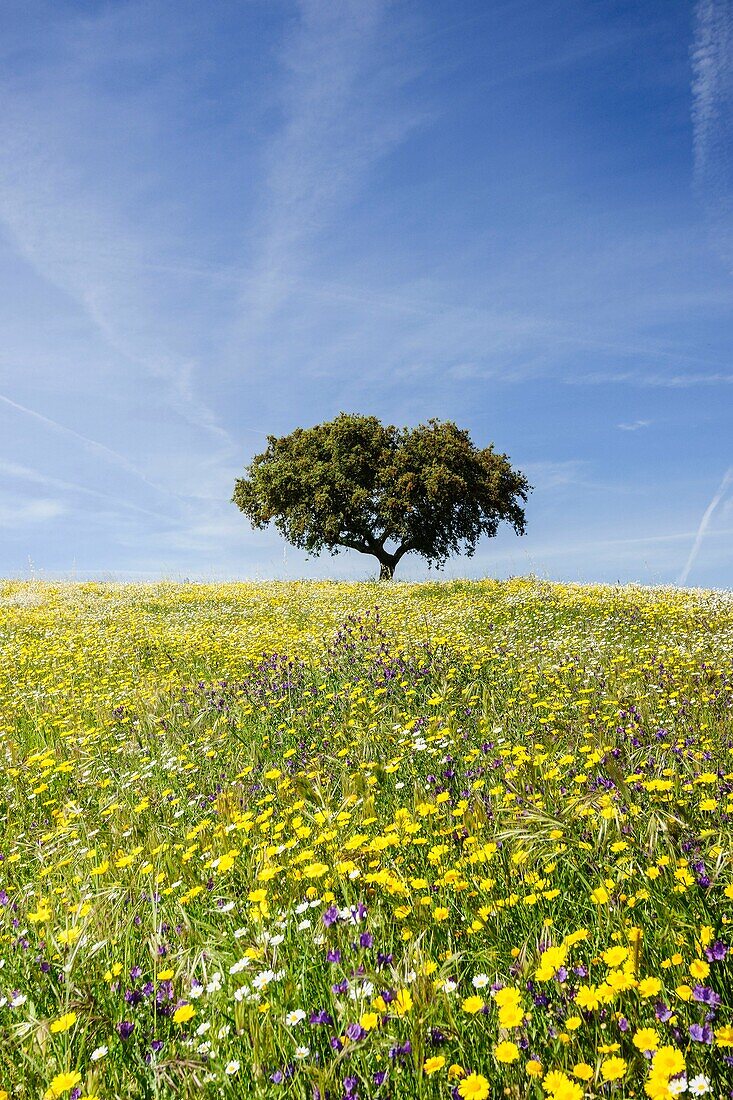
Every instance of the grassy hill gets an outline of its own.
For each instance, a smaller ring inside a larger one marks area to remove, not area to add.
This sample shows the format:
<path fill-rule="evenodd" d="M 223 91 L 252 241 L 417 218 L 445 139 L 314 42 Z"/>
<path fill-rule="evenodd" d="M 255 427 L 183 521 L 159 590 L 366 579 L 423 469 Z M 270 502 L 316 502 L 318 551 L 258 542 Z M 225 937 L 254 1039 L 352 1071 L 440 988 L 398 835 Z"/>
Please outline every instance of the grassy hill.
<path fill-rule="evenodd" d="M 681 1092 L 727 1096 L 733 1080 L 733 865 L 733 597 L 718 592 L 551 584 L 519 579 L 410 585 L 311 583 L 144 585 L 0 583 L 0 1096 L 136 1097 L 485 1098 L 671 1097 Z"/>

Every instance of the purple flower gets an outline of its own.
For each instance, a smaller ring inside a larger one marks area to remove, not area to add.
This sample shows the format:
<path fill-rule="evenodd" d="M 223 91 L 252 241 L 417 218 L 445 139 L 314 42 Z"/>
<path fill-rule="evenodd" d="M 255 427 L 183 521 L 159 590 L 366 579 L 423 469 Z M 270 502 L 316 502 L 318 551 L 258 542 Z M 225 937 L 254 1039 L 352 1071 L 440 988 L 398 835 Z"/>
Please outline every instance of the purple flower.
<path fill-rule="evenodd" d="M 131 968 L 130 973 L 130 977 L 133 981 L 137 979 L 142 975 L 142 968 L 138 965 L 136 965 Z"/>
<path fill-rule="evenodd" d="M 365 932 L 360 934 L 359 941 L 361 947 L 367 949 L 372 947 L 373 943 L 373 935 L 367 932 Z"/>
<path fill-rule="evenodd" d="M 690 1036 L 694 1041 L 708 1044 L 712 1044 L 712 1029 L 706 1024 L 704 1025 L 694 1024 L 690 1026 L 689 1031 Z"/>
<path fill-rule="evenodd" d="M 721 998 L 712 988 L 700 985 L 696 985 L 693 989 L 692 996 L 695 1001 L 705 1004 L 716 1009 L 720 1004 Z"/>
<path fill-rule="evenodd" d="M 327 951 L 327 961 L 330 963 L 341 963 L 341 951 L 337 949 Z"/>
<path fill-rule="evenodd" d="M 667 1022 L 673 1014 L 671 1010 L 662 1002 L 658 1002 L 655 1007 L 655 1017 L 661 1022 Z"/>
<path fill-rule="evenodd" d="M 715 941 L 711 946 L 705 949 L 705 954 L 708 961 L 722 961 L 728 952 L 728 948 L 722 941 Z"/>
<path fill-rule="evenodd" d="M 385 1080 L 387 1075 L 387 1070 L 382 1070 L 374 1073 L 373 1076 L 373 1080 L 376 1087 L 381 1087 Z"/>
<path fill-rule="evenodd" d="M 359 1041 L 365 1037 L 367 1033 L 360 1025 L 359 1023 L 354 1022 L 347 1025 L 345 1032 L 346 1036 L 353 1042 Z"/>
<path fill-rule="evenodd" d="M 128 1021 L 122 1021 L 117 1024 L 117 1031 L 123 1041 L 126 1041 L 131 1035 L 135 1026 L 134 1022 Z"/>
<path fill-rule="evenodd" d="M 333 984 L 331 987 L 332 992 L 336 995 L 341 994 L 348 992 L 349 984 L 347 980 L 344 978 L 341 982 Z"/>
<path fill-rule="evenodd" d="M 338 921 L 339 917 L 338 908 L 332 904 L 328 909 L 325 910 L 322 916 L 322 920 L 325 927 L 329 927 Z"/>
<path fill-rule="evenodd" d="M 333 1021 L 331 1017 L 325 1009 L 324 1009 L 311 1013 L 309 1020 L 310 1024 L 315 1025 L 332 1025 Z"/>

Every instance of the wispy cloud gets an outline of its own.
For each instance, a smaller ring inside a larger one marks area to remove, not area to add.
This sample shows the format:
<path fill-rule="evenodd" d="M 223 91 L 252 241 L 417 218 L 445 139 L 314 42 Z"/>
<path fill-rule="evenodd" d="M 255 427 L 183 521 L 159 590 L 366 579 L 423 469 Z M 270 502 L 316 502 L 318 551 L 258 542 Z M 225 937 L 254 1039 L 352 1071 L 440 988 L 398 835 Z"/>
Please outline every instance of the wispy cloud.
<path fill-rule="evenodd" d="M 127 90 L 112 99 L 99 74 L 120 59 L 129 64 L 134 54 L 130 49 L 135 30 L 135 10 L 130 27 L 116 17 L 116 34 L 110 34 L 110 12 L 101 9 L 97 16 L 72 12 L 73 8 L 53 18 L 55 51 L 52 64 L 35 66 L 23 80 L 0 82 L 0 137 L 4 150 L 0 172 L 0 227 L 20 258 L 83 313 L 129 385 L 157 387 L 157 396 L 190 427 L 203 434 L 209 452 L 213 443 L 229 453 L 234 444 L 203 397 L 195 353 L 184 346 L 190 303 L 179 298 L 178 332 L 171 324 L 171 285 L 149 270 L 171 245 L 138 200 L 154 191 L 157 173 L 150 163 L 143 174 L 136 165 L 151 134 L 160 123 L 155 85 Z M 144 44 L 149 60 L 155 56 L 154 38 Z M 116 134 L 117 149 L 108 148 L 109 134 Z M 114 157 L 114 171 L 110 171 L 109 155 Z"/>
<path fill-rule="evenodd" d="M 707 507 L 702 517 L 694 538 L 693 544 L 686 562 L 679 577 L 679 584 L 685 584 L 693 567 L 698 555 L 713 515 L 725 495 L 729 485 L 733 482 L 733 467 L 730 467 L 726 472 L 716 492 Z"/>
<path fill-rule="evenodd" d="M 62 502 L 56 499 L 46 498 L 39 498 L 31 500 L 10 494 L 4 494 L 0 499 L 0 525 L 7 530 L 17 529 L 22 530 L 26 525 L 44 523 L 54 519 L 63 514 L 66 510 Z"/>
<path fill-rule="evenodd" d="M 364 187 L 376 165 L 427 117 L 426 109 L 408 105 L 403 92 L 416 70 L 415 56 L 409 59 L 400 52 L 398 29 L 402 17 L 386 0 L 299 0 L 297 21 L 287 38 L 282 54 L 282 80 L 276 96 L 282 115 L 282 124 L 268 151 L 264 196 L 261 204 L 258 253 L 254 268 L 245 275 L 242 299 L 245 314 L 244 328 L 267 319 L 286 299 L 308 266 L 308 246 L 326 229 L 330 228 Z"/>
<path fill-rule="evenodd" d="M 113 449 L 37 411 L 19 403 L 0 393 L 0 403 L 34 420 L 50 430 L 77 441 L 92 457 L 113 465 L 140 480 L 158 493 L 170 498 L 176 495 L 169 489 L 154 482 L 141 470 L 127 458 Z"/>
<path fill-rule="evenodd" d="M 88 486 L 68 481 L 31 468 L 15 462 L 0 460 L 0 474 L 7 478 L 76 496 L 89 497 L 108 506 L 112 503 L 115 508 L 123 509 L 167 523 L 171 517 L 144 507 L 116 496 L 112 498 L 110 494 L 96 490 Z"/>
<path fill-rule="evenodd" d="M 652 421 L 647 419 L 639 419 L 629 422 L 622 422 L 617 425 L 618 429 L 628 432 L 633 432 L 641 430 L 651 425 Z"/>
<path fill-rule="evenodd" d="M 714 243 L 729 263 L 733 261 L 733 143 L 731 139 L 731 120 L 733 116 L 733 0 L 698 0 L 696 11 L 696 29 L 692 54 L 693 76 L 693 105 L 692 112 L 696 187 L 712 223 Z"/>

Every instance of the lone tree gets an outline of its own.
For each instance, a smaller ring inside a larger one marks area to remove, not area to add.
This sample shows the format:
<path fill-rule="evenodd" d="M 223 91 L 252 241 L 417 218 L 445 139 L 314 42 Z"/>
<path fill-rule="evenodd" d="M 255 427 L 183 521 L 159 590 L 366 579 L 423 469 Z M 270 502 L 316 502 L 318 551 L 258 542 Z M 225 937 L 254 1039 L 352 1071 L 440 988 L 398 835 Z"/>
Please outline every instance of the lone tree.
<path fill-rule="evenodd" d="M 471 557 L 481 536 L 495 536 L 500 522 L 507 521 L 519 535 L 525 532 L 525 516 L 522 506 L 531 488 L 523 475 L 512 468 L 506 455 L 495 453 L 492 446 L 478 450 L 467 433 L 452 423 L 433 419 L 413 429 L 384 426 L 376 417 L 341 414 L 331 421 L 281 437 L 268 436 L 267 450 L 254 457 L 243 478 L 237 479 L 232 500 L 256 528 L 264 528 L 271 522 L 292 545 L 316 555 L 325 549 L 334 554 L 344 547 L 375 557 L 380 564 L 380 579 L 391 579 L 401 558 L 412 552 L 440 569 L 451 554 L 465 551 Z"/>

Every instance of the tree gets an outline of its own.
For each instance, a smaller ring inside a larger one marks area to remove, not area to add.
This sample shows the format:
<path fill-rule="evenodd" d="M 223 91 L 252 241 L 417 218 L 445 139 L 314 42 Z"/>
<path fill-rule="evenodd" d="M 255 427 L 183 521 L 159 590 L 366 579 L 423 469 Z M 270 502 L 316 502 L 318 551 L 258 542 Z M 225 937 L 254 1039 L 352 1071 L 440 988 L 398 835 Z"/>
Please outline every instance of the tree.
<path fill-rule="evenodd" d="M 413 552 L 440 569 L 452 553 L 473 554 L 481 535 L 495 536 L 502 520 L 508 522 L 519 535 L 525 532 L 525 517 L 522 505 L 531 489 L 524 475 L 512 468 L 506 455 L 495 453 L 492 446 L 478 450 L 467 433 L 452 423 L 433 419 L 413 429 L 384 426 L 376 417 L 341 414 L 331 421 L 278 438 L 270 434 L 266 450 L 254 457 L 243 478 L 236 479 L 233 500 L 255 528 L 264 528 L 271 522 L 292 545 L 316 555 L 325 549 L 334 554 L 344 547 L 375 557 L 380 565 L 380 579 L 391 579 L 401 558 Z"/>

